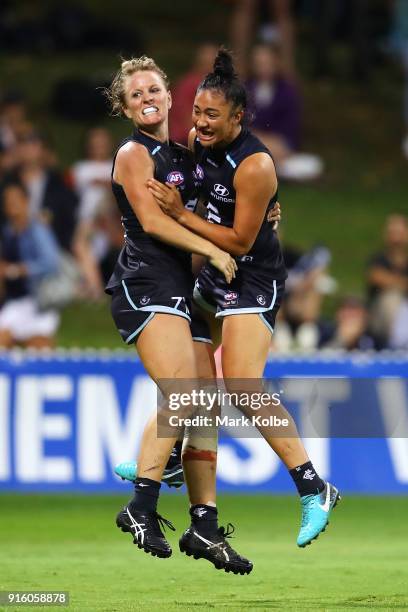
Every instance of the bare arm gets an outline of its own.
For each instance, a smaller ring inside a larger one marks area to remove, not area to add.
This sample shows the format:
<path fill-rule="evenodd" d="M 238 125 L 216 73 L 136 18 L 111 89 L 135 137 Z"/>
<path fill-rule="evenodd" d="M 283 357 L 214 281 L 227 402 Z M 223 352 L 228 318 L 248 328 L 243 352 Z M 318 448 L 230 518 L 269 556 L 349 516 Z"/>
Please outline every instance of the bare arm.
<path fill-rule="evenodd" d="M 234 187 L 237 193 L 233 228 L 229 228 L 203 220 L 193 213 L 184 209 L 178 205 L 175 216 L 174 211 L 170 211 L 180 224 L 236 256 L 244 255 L 251 249 L 261 226 L 269 202 L 277 188 L 277 181 L 274 166 L 270 157 L 264 153 L 256 153 L 242 162 L 237 171 L 234 181 Z M 149 181 L 150 188 L 155 197 L 163 204 L 166 194 L 171 188 L 162 185 L 156 181 Z"/>
<path fill-rule="evenodd" d="M 131 142 L 122 147 L 117 156 L 114 175 L 114 180 L 122 186 L 131 205 L 144 231 L 148 234 L 161 241 L 184 250 L 209 257 L 212 264 L 222 271 L 229 281 L 235 275 L 235 262 L 218 248 L 205 239 L 201 238 L 179 224 L 162 212 L 159 206 L 146 186 L 147 181 L 153 178 L 154 164 L 144 146 Z"/>
<path fill-rule="evenodd" d="M 368 272 L 368 279 L 371 284 L 380 289 L 399 289 L 404 291 L 408 291 L 408 279 L 404 275 L 393 272 L 382 267 L 374 265 Z"/>

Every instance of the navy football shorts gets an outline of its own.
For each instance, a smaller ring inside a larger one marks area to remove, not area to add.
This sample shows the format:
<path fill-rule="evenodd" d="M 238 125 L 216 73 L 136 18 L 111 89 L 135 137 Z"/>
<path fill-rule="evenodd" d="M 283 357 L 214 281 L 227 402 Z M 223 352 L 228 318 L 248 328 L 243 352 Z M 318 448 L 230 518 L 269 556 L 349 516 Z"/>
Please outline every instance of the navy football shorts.
<path fill-rule="evenodd" d="M 208 325 L 199 312 L 198 307 L 192 306 L 190 297 L 180 296 L 168 297 L 164 292 L 160 292 L 156 283 L 132 283 L 128 281 L 122 280 L 122 284 L 113 291 L 111 305 L 111 313 L 117 328 L 123 340 L 128 344 L 135 342 L 141 332 L 152 319 L 156 313 L 164 313 L 184 317 L 189 321 L 194 341 L 211 342 L 211 338 Z"/>
<path fill-rule="evenodd" d="M 273 333 L 276 316 L 282 301 L 285 285 L 284 279 L 278 280 L 273 278 L 264 270 L 249 264 L 245 265 L 240 263 L 235 277 L 231 283 L 227 284 L 224 277 L 210 264 L 203 266 L 195 282 L 193 298 L 195 303 L 205 310 L 214 313 L 216 318 L 220 318 L 236 314 L 258 314 L 268 329 Z"/>

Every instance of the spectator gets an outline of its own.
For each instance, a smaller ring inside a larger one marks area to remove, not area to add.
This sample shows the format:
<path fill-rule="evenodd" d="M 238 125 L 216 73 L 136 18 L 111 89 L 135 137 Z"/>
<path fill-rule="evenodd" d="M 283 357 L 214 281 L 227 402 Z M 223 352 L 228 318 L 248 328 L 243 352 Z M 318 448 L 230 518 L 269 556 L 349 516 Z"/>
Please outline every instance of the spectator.
<path fill-rule="evenodd" d="M 405 215 L 393 214 L 387 217 L 384 234 L 384 250 L 371 258 L 368 267 L 368 286 L 370 306 L 370 327 L 378 342 L 392 348 L 408 348 L 408 230 L 408 219 Z"/>
<path fill-rule="evenodd" d="M 263 42 L 280 44 L 282 51 L 282 67 L 285 75 L 292 78 L 295 74 L 295 29 L 292 11 L 292 0 L 267 0 L 267 19 L 260 31 L 260 38 Z M 255 39 L 256 22 L 262 15 L 265 3 L 258 0 L 234 0 L 235 8 L 231 21 L 231 40 L 233 48 L 237 55 L 242 74 L 246 74 L 246 56 Z"/>
<path fill-rule="evenodd" d="M 213 63 L 218 50 L 218 46 L 210 42 L 205 42 L 198 46 L 192 68 L 177 82 L 172 92 L 172 107 L 170 113 L 170 138 L 176 142 L 187 145 L 188 134 L 192 126 L 192 109 L 197 88 L 200 83 L 206 74 L 212 71 Z"/>
<path fill-rule="evenodd" d="M 404 76 L 403 117 L 404 115 L 405 133 L 402 145 L 404 155 L 408 158 L 408 3 L 404 0 L 394 0 L 392 3 L 394 24 L 393 31 L 391 38 L 391 44 L 399 56 L 402 64 Z"/>
<path fill-rule="evenodd" d="M 112 230 L 119 228 L 121 239 L 120 248 L 123 241 L 123 232 L 118 217 L 110 214 L 113 208 L 111 190 L 112 151 L 113 145 L 111 135 L 107 129 L 99 127 L 89 130 L 86 137 L 85 158 L 75 164 L 72 169 L 72 175 L 73 185 L 80 198 L 79 209 L 79 218 L 73 241 L 73 249 L 81 270 L 84 279 L 83 296 L 92 299 L 99 300 L 104 294 L 104 278 L 103 271 L 105 259 L 111 257 L 112 243 Z"/>
<path fill-rule="evenodd" d="M 324 294 L 332 292 L 335 287 L 335 281 L 327 275 L 327 268 L 331 258 L 329 251 L 323 247 L 317 247 L 303 254 L 295 250 L 285 247 L 283 253 L 289 276 L 286 285 L 287 293 L 281 310 L 282 314 L 273 337 L 273 345 L 276 350 L 284 352 L 294 351 L 311 351 L 315 350 L 325 343 L 330 336 L 331 327 L 321 316 L 322 301 Z"/>
<path fill-rule="evenodd" d="M 305 180 L 317 178 L 322 170 L 322 164 L 318 156 L 297 153 L 300 144 L 301 134 L 301 99 L 299 93 L 293 83 L 283 76 L 279 49 L 275 46 L 263 44 L 254 47 L 251 55 L 250 78 L 247 83 L 247 87 L 252 106 L 253 119 L 252 128 L 255 133 L 268 147 L 275 161 L 278 175 L 282 178 L 297 180 Z"/>
<path fill-rule="evenodd" d="M 5 185 L 9 181 L 23 183 L 29 195 L 29 210 L 32 218 L 37 218 L 39 215 L 50 224 L 60 246 L 66 250 L 70 250 L 75 225 L 77 198 L 73 191 L 65 184 L 59 172 L 51 166 L 54 159 L 53 153 L 46 145 L 44 138 L 37 132 L 32 132 L 21 139 L 18 144 L 17 167 L 4 178 Z"/>
<path fill-rule="evenodd" d="M 7 348 L 20 344 L 26 347 L 43 348 L 52 346 L 54 337 L 59 321 L 59 314 L 52 310 L 41 312 L 38 307 L 36 295 L 40 283 L 46 276 L 57 272 L 59 255 L 57 244 L 49 228 L 40 222 L 30 218 L 28 193 L 21 184 L 10 184 L 2 191 L 3 209 L 6 220 L 1 236 L 0 275 L 3 297 L 3 304 L 0 310 L 0 347 Z"/>
<path fill-rule="evenodd" d="M 327 341 L 322 344 L 322 348 L 350 350 L 372 350 L 381 348 L 370 333 L 368 329 L 368 312 L 362 300 L 357 297 L 349 296 L 342 300 L 336 312 L 335 320 L 330 337 Z"/>
<path fill-rule="evenodd" d="M 17 164 L 17 146 L 18 140 L 26 135 L 32 130 L 32 126 L 27 117 L 27 113 L 25 101 L 21 94 L 17 92 L 9 92 L 4 95 L 0 104 L 0 179 Z"/>

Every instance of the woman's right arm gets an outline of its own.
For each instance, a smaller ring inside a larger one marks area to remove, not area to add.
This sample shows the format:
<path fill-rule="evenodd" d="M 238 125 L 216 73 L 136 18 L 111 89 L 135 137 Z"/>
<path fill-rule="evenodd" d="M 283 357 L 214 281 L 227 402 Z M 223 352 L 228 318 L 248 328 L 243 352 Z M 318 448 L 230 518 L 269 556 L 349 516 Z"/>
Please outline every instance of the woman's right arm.
<path fill-rule="evenodd" d="M 153 177 L 154 168 L 152 160 L 144 146 L 137 143 L 131 142 L 123 146 L 119 151 L 116 160 L 114 175 L 114 180 L 123 187 L 128 200 L 144 231 L 156 239 L 189 252 L 196 253 L 208 257 L 211 263 L 224 274 L 228 283 L 235 276 L 236 262 L 225 252 L 211 243 L 183 227 L 164 213 L 159 206 L 147 187 L 147 181 Z"/>

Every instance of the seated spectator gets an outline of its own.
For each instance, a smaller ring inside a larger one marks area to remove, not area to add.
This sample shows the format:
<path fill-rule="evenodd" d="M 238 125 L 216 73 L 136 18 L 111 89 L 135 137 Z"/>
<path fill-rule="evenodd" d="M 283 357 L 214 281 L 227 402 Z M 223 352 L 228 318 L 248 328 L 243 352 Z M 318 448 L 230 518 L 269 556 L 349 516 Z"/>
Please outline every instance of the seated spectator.
<path fill-rule="evenodd" d="M 322 344 L 321 348 L 339 349 L 348 350 L 373 350 L 382 348 L 375 340 L 368 330 L 368 311 L 362 300 L 357 297 L 349 296 L 342 300 L 336 312 L 334 324 L 329 338 Z"/>
<path fill-rule="evenodd" d="M 197 87 L 207 73 L 212 71 L 213 63 L 219 47 L 209 41 L 198 46 L 191 70 L 181 77 L 172 90 L 172 107 L 170 113 L 170 136 L 172 140 L 182 144 L 187 145 L 188 134 L 192 126 L 192 109 Z"/>
<path fill-rule="evenodd" d="M 54 154 L 47 146 L 43 137 L 37 132 L 32 132 L 21 139 L 18 144 L 17 161 L 17 166 L 2 179 L 4 184 L 10 181 L 23 183 L 29 196 L 29 212 L 33 219 L 41 216 L 43 220 L 48 222 L 61 248 L 70 251 L 75 224 L 77 200 L 75 193 L 67 186 L 59 172 L 52 166 L 55 160 Z"/>
<path fill-rule="evenodd" d="M 321 308 L 324 295 L 333 291 L 336 286 L 335 280 L 327 275 L 327 268 L 331 258 L 329 251 L 323 247 L 316 247 L 305 253 L 300 252 L 286 247 L 283 251 L 285 262 L 288 269 L 287 292 L 281 309 L 278 315 L 278 322 L 273 338 L 273 348 L 281 352 L 300 351 L 313 351 L 320 347 L 330 337 L 331 327 L 321 316 Z"/>
<path fill-rule="evenodd" d="M 18 344 L 26 347 L 43 348 L 52 346 L 59 321 L 59 314 L 53 310 L 39 311 L 36 294 L 41 281 L 58 270 L 59 250 L 56 242 L 48 226 L 30 217 L 28 193 L 21 184 L 9 184 L 4 190 L 2 196 L 4 214 L 6 222 L 2 230 L 0 242 L 0 280 L 3 302 L 0 312 L 0 347 L 8 349 Z"/>
<path fill-rule="evenodd" d="M 89 130 L 86 137 L 85 152 L 85 159 L 74 164 L 71 172 L 73 186 L 80 198 L 78 221 L 73 243 L 73 250 L 82 272 L 84 282 L 83 289 L 83 297 L 95 300 L 101 299 L 104 294 L 104 286 L 105 282 L 103 270 L 105 259 L 110 257 L 112 248 L 111 223 L 115 229 L 120 228 L 121 246 L 123 242 L 123 229 L 117 214 L 114 220 L 111 215 L 112 201 L 111 185 L 112 151 L 113 145 L 111 136 L 108 130 L 99 127 Z"/>
<path fill-rule="evenodd" d="M 405 215 L 393 214 L 387 217 L 384 234 L 384 250 L 372 257 L 369 263 L 367 275 L 370 309 L 370 327 L 378 342 L 390 348 L 408 348 L 408 342 L 408 219 Z"/>
<path fill-rule="evenodd" d="M 317 156 L 298 152 L 301 138 L 301 99 L 298 91 L 294 84 L 282 75 L 279 47 L 264 44 L 254 46 L 251 57 L 250 72 L 250 78 L 247 83 L 252 117 L 251 128 L 269 149 L 275 161 L 278 175 L 289 180 L 305 180 L 318 178 L 322 171 L 322 162 Z"/>

